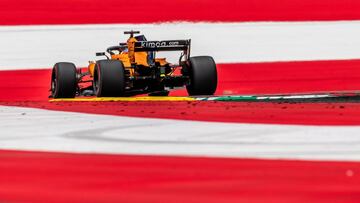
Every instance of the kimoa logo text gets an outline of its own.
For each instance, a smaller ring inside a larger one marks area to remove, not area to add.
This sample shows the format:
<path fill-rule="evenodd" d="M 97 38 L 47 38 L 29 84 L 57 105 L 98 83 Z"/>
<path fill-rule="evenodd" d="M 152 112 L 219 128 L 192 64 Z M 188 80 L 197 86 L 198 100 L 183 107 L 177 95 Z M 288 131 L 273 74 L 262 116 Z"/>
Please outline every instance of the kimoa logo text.
<path fill-rule="evenodd" d="M 179 42 L 175 41 L 155 41 L 153 42 L 141 42 L 141 46 L 144 47 L 152 48 L 159 47 L 170 46 L 174 46 L 179 45 Z"/>

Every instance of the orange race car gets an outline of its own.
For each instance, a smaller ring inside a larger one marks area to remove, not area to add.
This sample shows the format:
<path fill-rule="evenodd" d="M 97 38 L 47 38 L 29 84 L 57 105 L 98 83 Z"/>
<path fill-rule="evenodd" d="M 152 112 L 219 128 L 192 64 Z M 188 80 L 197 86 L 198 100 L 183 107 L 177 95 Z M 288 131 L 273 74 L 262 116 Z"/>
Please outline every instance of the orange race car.
<path fill-rule="evenodd" d="M 131 34 L 126 43 L 122 43 L 118 46 L 109 47 L 105 52 L 96 53 L 96 56 L 105 56 L 105 59 L 94 62 L 90 61 L 87 70 L 77 69 L 73 63 L 61 62 L 54 65 L 51 77 L 51 98 L 73 98 L 77 96 L 117 97 L 141 94 L 148 94 L 152 96 L 167 96 L 170 90 L 179 87 L 185 86 L 189 95 L 213 95 L 217 86 L 217 75 L 216 64 L 211 56 L 204 56 L 190 57 L 190 46 L 191 40 L 147 41 L 144 35 L 133 36 L 141 33 L 138 31 L 128 31 L 124 34 Z M 177 64 L 170 63 L 164 58 L 156 58 L 157 51 L 182 51 Z M 87 83 L 91 85 L 83 85 Z"/>

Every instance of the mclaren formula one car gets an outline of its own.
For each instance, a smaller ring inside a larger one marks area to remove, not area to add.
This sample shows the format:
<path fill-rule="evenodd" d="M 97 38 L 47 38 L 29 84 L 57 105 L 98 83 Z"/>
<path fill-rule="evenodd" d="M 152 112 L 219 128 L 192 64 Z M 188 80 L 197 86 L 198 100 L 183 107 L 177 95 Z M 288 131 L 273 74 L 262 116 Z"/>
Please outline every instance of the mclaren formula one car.
<path fill-rule="evenodd" d="M 90 61 L 87 68 L 77 68 L 73 63 L 65 62 L 56 63 L 53 68 L 51 78 L 51 98 L 72 98 L 79 96 L 114 97 L 131 96 L 141 94 L 147 94 L 153 96 L 167 96 L 170 90 L 176 88 L 185 86 L 189 95 L 213 95 L 217 86 L 217 75 L 216 64 L 211 56 L 204 56 L 190 57 L 190 48 L 191 40 L 147 41 L 144 35 L 133 36 L 141 33 L 138 31 L 128 31 L 124 34 L 129 34 L 130 36 L 126 43 L 121 43 L 117 46 L 111 46 L 104 52 L 95 53 L 97 56 L 106 58 L 104 59 L 95 61 Z M 157 58 L 156 55 L 160 51 L 177 51 L 181 52 L 178 62 L 175 64 L 169 62 L 164 58 Z"/>

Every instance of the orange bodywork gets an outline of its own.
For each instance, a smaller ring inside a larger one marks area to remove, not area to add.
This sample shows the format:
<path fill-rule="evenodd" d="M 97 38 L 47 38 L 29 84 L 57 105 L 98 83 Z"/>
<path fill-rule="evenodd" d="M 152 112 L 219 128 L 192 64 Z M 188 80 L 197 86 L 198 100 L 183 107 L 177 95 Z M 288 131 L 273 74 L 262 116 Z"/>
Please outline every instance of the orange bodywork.
<path fill-rule="evenodd" d="M 88 70 L 88 71 L 92 77 L 94 76 L 94 72 L 96 63 L 92 61 L 89 61 Z"/>
<path fill-rule="evenodd" d="M 132 76 L 137 75 L 132 67 L 132 64 L 141 65 L 145 67 L 149 67 L 148 60 L 148 53 L 146 52 L 135 52 L 135 42 L 137 42 L 137 40 L 133 37 L 132 37 L 128 39 L 127 43 L 128 47 L 128 51 L 124 51 L 119 53 L 120 54 L 115 54 L 111 55 L 111 59 L 116 60 L 121 60 L 123 64 L 125 69 L 129 70 L 130 74 L 130 76 Z M 93 78 L 94 75 L 95 67 L 96 63 L 94 61 L 90 61 L 88 67 L 88 71 Z M 157 58 L 156 57 L 155 62 L 157 62 L 162 66 L 169 64 L 166 60 L 166 58 Z"/>

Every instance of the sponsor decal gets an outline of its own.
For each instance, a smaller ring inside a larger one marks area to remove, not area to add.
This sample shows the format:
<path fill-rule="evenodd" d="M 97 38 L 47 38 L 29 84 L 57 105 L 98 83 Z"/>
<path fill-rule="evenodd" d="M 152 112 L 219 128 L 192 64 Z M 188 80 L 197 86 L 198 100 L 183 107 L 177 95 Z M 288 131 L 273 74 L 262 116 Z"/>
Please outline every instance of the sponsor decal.
<path fill-rule="evenodd" d="M 179 41 L 144 41 L 142 42 L 141 43 L 141 47 L 148 48 L 165 47 L 169 47 L 176 46 L 180 45 Z"/>

